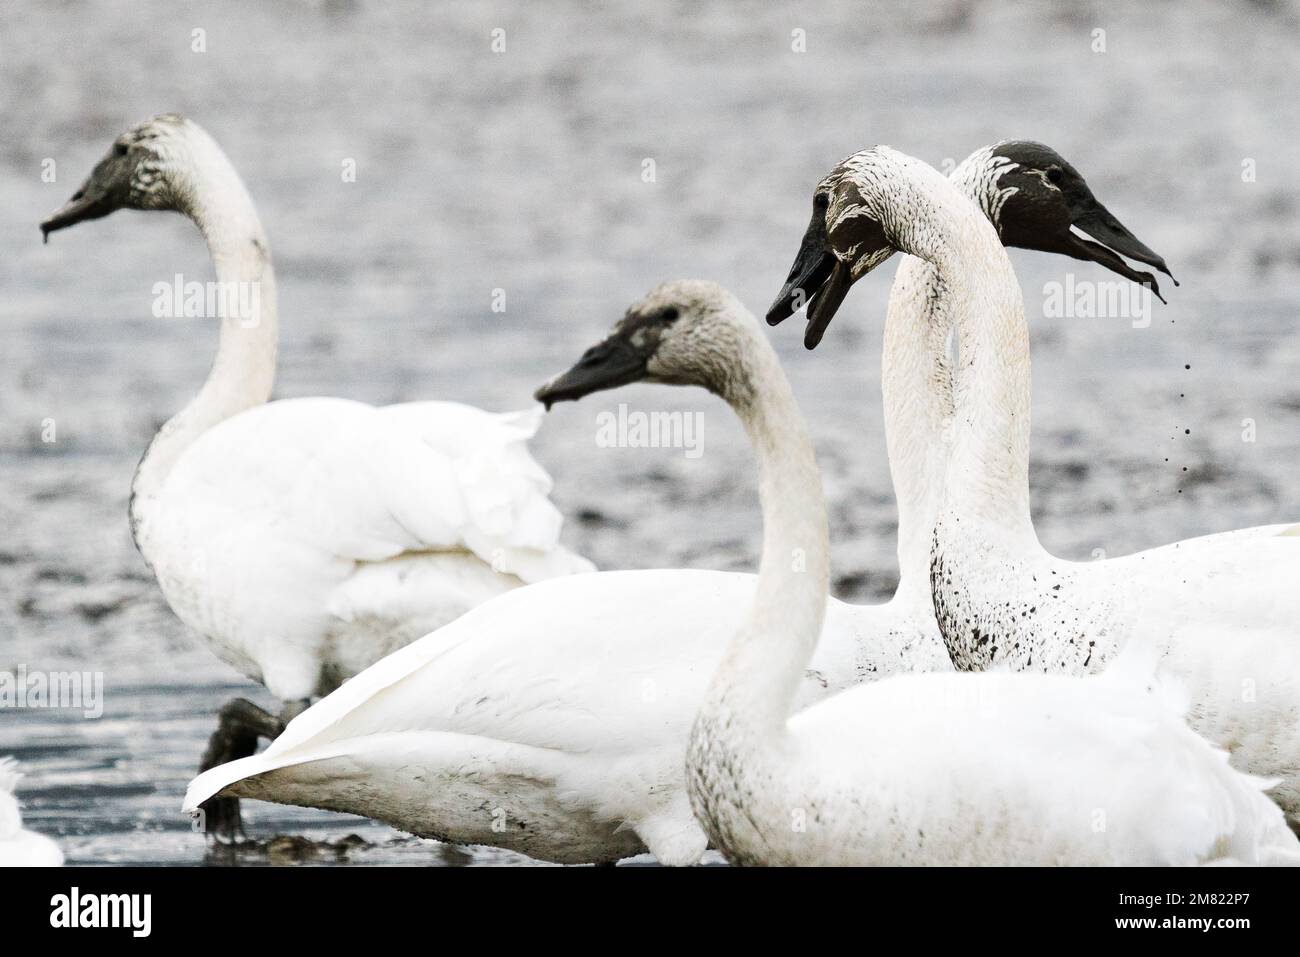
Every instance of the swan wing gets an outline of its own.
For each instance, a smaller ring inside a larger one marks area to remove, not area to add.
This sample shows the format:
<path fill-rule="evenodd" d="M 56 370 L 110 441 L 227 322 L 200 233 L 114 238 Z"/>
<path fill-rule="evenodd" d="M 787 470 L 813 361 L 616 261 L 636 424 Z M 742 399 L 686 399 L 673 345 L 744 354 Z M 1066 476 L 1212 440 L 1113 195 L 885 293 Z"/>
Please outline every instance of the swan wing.
<path fill-rule="evenodd" d="M 552 579 L 503 594 L 379 661 L 293 720 L 268 752 L 395 727 L 466 730 L 539 746 L 583 750 L 613 739 L 631 746 L 688 728 L 726 647 L 745 614 L 758 579 L 751 574 L 679 569 L 605 572 Z M 936 660 L 943 649 L 935 629 L 913 624 L 885 606 L 855 606 L 831 599 L 818 649 L 807 671 L 799 700 L 814 700 L 864 680 L 912 667 L 952 667 Z M 880 655 L 867 637 L 882 632 L 894 638 Z"/>
<path fill-rule="evenodd" d="M 528 579 L 591 567 L 558 547 L 560 516 L 547 499 L 550 480 L 527 452 L 525 442 L 535 424 L 527 414 L 496 416 L 451 403 L 418 403 L 381 409 L 341 398 L 286 399 L 248 410 L 210 429 L 186 451 L 167 480 L 166 495 L 178 507 L 198 501 L 220 501 L 250 524 L 255 523 L 329 555 L 361 562 L 385 561 L 404 553 L 465 550 L 498 570 Z"/>
<path fill-rule="evenodd" d="M 559 578 L 507 592 L 371 666 L 293 720 L 267 753 L 387 730 L 459 730 L 537 746 L 579 751 L 613 739 L 630 747 L 664 732 L 664 714 L 686 727 L 753 589 L 754 576 L 715 572 L 629 571 Z"/>
<path fill-rule="evenodd" d="M 386 418 L 401 425 L 450 459 L 471 521 L 468 545 L 476 551 L 488 551 L 526 582 L 594 569 L 591 564 L 559 545 L 562 516 L 548 498 L 554 483 L 549 475 L 532 456 L 526 442 L 535 435 L 545 413 L 541 405 L 517 412 L 489 413 L 471 406 L 448 402 L 414 402 L 384 407 L 378 411 Z"/>

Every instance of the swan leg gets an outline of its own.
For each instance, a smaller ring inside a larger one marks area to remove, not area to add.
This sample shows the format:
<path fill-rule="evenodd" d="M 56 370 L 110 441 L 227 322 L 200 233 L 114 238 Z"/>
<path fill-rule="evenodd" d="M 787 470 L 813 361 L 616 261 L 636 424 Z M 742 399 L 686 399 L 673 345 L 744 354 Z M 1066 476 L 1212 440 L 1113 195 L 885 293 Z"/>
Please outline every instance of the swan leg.
<path fill-rule="evenodd" d="M 286 726 L 295 718 L 309 707 L 311 703 L 310 699 L 302 699 L 285 703 L 279 717 L 282 727 Z"/>
<path fill-rule="evenodd" d="M 274 739 L 284 729 L 284 721 L 244 698 L 235 698 L 225 704 L 218 713 L 218 726 L 211 736 L 201 762 L 200 773 L 227 762 L 254 755 L 259 737 Z M 210 840 L 224 844 L 235 844 L 245 840 L 241 819 L 239 798 L 231 797 L 213 797 L 200 806 L 204 832 Z M 300 702 L 286 706 L 286 712 Z"/>

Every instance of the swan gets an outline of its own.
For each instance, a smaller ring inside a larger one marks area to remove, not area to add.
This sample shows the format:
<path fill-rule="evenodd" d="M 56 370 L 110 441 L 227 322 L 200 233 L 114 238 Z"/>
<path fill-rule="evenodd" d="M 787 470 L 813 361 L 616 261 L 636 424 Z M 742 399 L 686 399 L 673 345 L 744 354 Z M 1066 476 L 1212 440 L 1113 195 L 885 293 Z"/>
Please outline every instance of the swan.
<path fill-rule="evenodd" d="M 713 676 L 692 727 L 686 759 L 690 802 L 709 839 L 732 863 L 773 865 L 954 864 L 1194 864 L 1228 858 L 1241 863 L 1300 862 L 1300 843 L 1262 791 L 1269 783 L 1231 770 L 1225 756 L 1189 731 L 1163 689 L 1149 694 L 1130 669 L 1100 678 L 1003 674 L 900 674 L 861 685 L 799 710 L 795 701 L 821 632 L 830 570 L 827 516 L 812 444 L 775 352 L 748 310 L 714 283 L 687 280 L 658 287 L 570 371 L 544 389 L 544 398 L 563 401 L 636 381 L 701 386 L 724 399 L 740 417 L 758 458 L 764 533 L 758 586 Z M 900 228 L 893 241 L 912 254 L 929 258 L 960 235 L 959 218 L 933 215 L 930 230 L 910 230 L 911 183 L 926 181 L 914 160 L 883 151 L 872 165 L 884 188 L 879 202 Z M 979 215 L 950 185 L 944 200 L 964 215 Z"/>
<path fill-rule="evenodd" d="M 15 794 L 16 785 L 22 776 L 18 771 L 17 762 L 11 757 L 0 758 L 0 867 L 34 866 L 39 867 L 57 867 L 63 864 L 63 855 L 57 844 L 48 837 L 23 828 L 19 803 Z"/>
<path fill-rule="evenodd" d="M 929 571 L 932 531 L 945 480 L 947 424 L 952 415 L 951 326 L 947 299 L 935 266 L 921 259 L 904 255 L 891 287 L 886 314 L 880 376 L 889 467 L 898 501 L 898 549 L 900 578 L 894 600 L 902 606 L 933 614 Z M 1026 140 L 1008 140 L 976 150 L 952 170 L 949 179 L 994 224 L 1004 245 L 1060 254 L 1098 264 L 1162 296 L 1153 274 L 1131 268 L 1119 254 L 1145 263 L 1172 277 L 1164 259 L 1135 237 L 1093 194 L 1085 180 L 1058 152 L 1043 144 Z M 822 241 L 806 242 L 784 288 L 766 318 L 773 325 L 792 314 L 797 300 L 806 300 L 818 278 L 815 270 L 828 267 Z M 804 344 L 813 349 L 826 331 L 826 321 L 808 325 Z M 1056 187 L 1055 179 L 1069 177 L 1068 192 Z M 1080 238 L 1075 229 L 1085 230 L 1096 242 Z M 819 235 L 823 228 L 819 218 L 811 235 Z"/>
<path fill-rule="evenodd" d="M 465 843 L 492 844 L 560 863 L 605 862 L 648 850 L 664 864 L 694 864 L 707 842 L 690 810 L 680 756 L 705 687 L 758 582 L 755 575 L 691 570 L 615 571 L 543 583 L 503 596 L 374 668 L 291 724 L 285 738 L 260 757 L 218 768 L 192 782 L 184 804 L 189 810 L 218 792 L 366 814 L 415 833 Z M 939 671 L 952 669 L 933 618 L 928 578 L 928 546 L 943 465 L 924 438 L 943 426 L 930 387 L 936 364 L 908 336 L 887 334 L 885 352 L 886 433 L 899 511 L 900 585 L 894 598 L 881 605 L 852 605 L 831 598 L 818 651 L 800 692 L 801 703 L 895 671 Z M 938 287 L 902 269 L 891 296 L 887 330 L 931 321 L 942 299 Z M 1036 234 L 1028 222 L 1054 210 L 1053 196 L 1026 191 L 999 204 L 999 215 L 1018 244 L 1051 249 L 1066 245 Z M 431 747 L 422 760 L 448 791 L 436 803 L 404 768 L 387 766 L 401 754 L 380 747 L 421 747 L 421 734 Z M 475 779 L 471 788 L 459 763 L 471 754 L 491 754 L 501 777 Z M 992 208 L 987 177 L 973 174 L 956 181 L 981 208 Z M 605 776 L 615 754 L 618 774 Z M 1151 277 L 1119 271 L 1140 282 Z"/>
<path fill-rule="evenodd" d="M 1192 729 L 1230 752 L 1236 768 L 1281 780 L 1272 793 L 1294 824 L 1300 823 L 1300 662 L 1300 594 L 1292 587 L 1300 567 L 1300 544 L 1295 525 L 1265 526 L 1200 537 L 1118 558 L 1081 563 L 1057 559 L 1040 546 L 1031 523 L 1028 484 L 1030 373 L 1028 336 L 1019 289 L 987 217 L 967 215 L 955 240 L 937 247 L 930 266 L 947 292 L 947 320 L 957 327 L 961 352 L 944 440 L 945 490 L 931 529 L 928 576 L 940 628 L 955 666 L 962 671 L 995 667 L 1076 675 L 1100 671 L 1136 637 L 1155 645 L 1163 668 L 1187 688 Z M 893 254 L 901 229 L 927 229 L 926 211 L 947 201 L 931 177 L 910 185 L 922 223 L 900 222 L 882 201 L 876 149 L 848 157 L 817 186 L 814 216 L 797 259 L 794 285 L 813 294 L 809 330 L 825 329 L 853 282 Z M 1045 182 L 1071 204 L 1080 196 L 1081 177 L 1067 164 L 1045 171 L 1002 158 L 1000 189 Z M 780 321 L 788 291 L 782 290 L 771 318 Z M 1114 229 L 1118 223 L 1101 207 L 1095 220 Z M 910 334 L 919 341 L 934 332 L 913 324 Z"/>
<path fill-rule="evenodd" d="M 525 448 L 544 410 L 496 414 L 452 402 L 413 402 L 380 408 L 340 398 L 298 398 L 268 402 L 277 362 L 276 286 L 266 237 L 246 187 L 221 148 L 197 123 L 176 114 L 163 114 L 124 132 L 69 202 L 41 224 L 44 235 L 124 208 L 177 211 L 191 219 L 207 240 L 219 283 L 257 292 L 222 304 L 219 344 L 211 372 L 199 393 L 158 431 L 138 467 L 131 488 L 130 517 L 133 539 L 178 618 L 204 637 L 218 657 L 265 686 L 285 707 L 279 718 L 240 698 L 225 706 L 203 762 L 204 768 L 253 752 L 258 736 L 274 736 L 289 717 L 386 654 L 457 617 L 487 599 L 525 583 L 593 569 L 558 543 L 561 515 L 548 499 L 552 481 Z M 241 834 L 237 801 L 208 808 L 208 835 L 229 840 Z"/>

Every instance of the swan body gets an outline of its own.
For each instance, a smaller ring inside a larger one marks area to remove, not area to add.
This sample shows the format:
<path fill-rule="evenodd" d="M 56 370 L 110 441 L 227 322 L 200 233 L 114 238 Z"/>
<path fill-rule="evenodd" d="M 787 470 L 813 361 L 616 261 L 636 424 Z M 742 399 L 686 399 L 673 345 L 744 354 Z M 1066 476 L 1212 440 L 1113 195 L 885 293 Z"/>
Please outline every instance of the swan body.
<path fill-rule="evenodd" d="M 1191 731 L 1168 701 L 1135 685 L 1098 678 L 986 673 L 899 675 L 847 691 L 793 715 L 774 749 L 776 758 L 754 767 L 744 780 L 762 779 L 765 789 L 710 793 L 703 805 L 719 817 L 712 829 L 733 863 L 773 865 L 1188 866 L 1207 863 L 1290 864 L 1300 863 L 1300 850 L 1278 809 L 1262 792 L 1271 782 L 1234 772 L 1226 758 Z M 717 788 L 717 778 L 703 777 L 702 782 Z"/>
<path fill-rule="evenodd" d="M 687 802 L 682 760 L 691 721 L 727 641 L 753 597 L 756 575 L 710 571 L 611 571 L 549 580 L 501 595 L 371 667 L 293 720 L 264 753 L 212 769 L 193 781 L 185 798 L 187 810 L 220 793 L 363 814 L 419 835 L 460 843 L 501 846 L 544 860 L 566 863 L 607 862 L 649 850 L 662 864 L 695 864 L 707 846 Z M 806 704 L 872 676 L 903 668 L 950 667 L 930 633 L 919 630 L 909 616 L 831 601 L 822 645 L 802 678 L 798 700 Z"/>
<path fill-rule="evenodd" d="M 497 415 L 454 403 L 424 402 L 381 409 L 339 398 L 284 399 L 240 413 L 203 433 L 179 460 L 156 497 L 137 509 L 136 538 L 177 615 L 210 641 L 218 655 L 287 702 L 326 693 L 374 661 L 523 581 L 588 570 L 588 566 L 557 545 L 561 518 L 547 498 L 551 480 L 525 450 L 542 411 Z"/>
<path fill-rule="evenodd" d="M 64 858 L 59 846 L 48 837 L 23 828 L 20 808 L 14 792 L 18 781 L 21 777 L 17 770 L 17 765 L 13 758 L 2 758 L 0 762 L 0 867 L 57 867 L 62 865 Z"/>
<path fill-rule="evenodd" d="M 1211 535 L 1096 563 L 1069 562 L 1047 554 L 1036 541 L 983 533 L 977 546 L 953 515 L 945 515 L 936 530 L 933 570 L 937 608 L 954 661 L 964 671 L 994 667 L 1078 674 L 1101 671 L 1131 640 L 1149 640 L 1162 652 L 1162 667 L 1185 684 L 1191 697 L 1191 726 L 1206 739 L 1228 748 L 1237 767 L 1281 780 L 1271 793 L 1291 818 L 1300 820 L 1300 647 L 1295 622 L 1300 621 L 1300 603 L 1293 588 L 1300 559 L 1296 538 L 1283 535 L 1284 525 Z"/>
<path fill-rule="evenodd" d="M 42 225 L 46 233 L 125 207 L 177 210 L 196 222 L 208 242 L 219 282 L 258 293 L 236 300 L 252 308 L 223 307 L 219 347 L 211 373 L 198 395 L 159 431 L 141 462 L 132 485 L 131 517 L 134 539 L 178 617 L 205 638 L 220 657 L 288 703 L 327 693 L 384 655 L 503 591 L 552 576 L 592 570 L 590 564 L 559 545 L 561 516 L 547 498 L 552 482 L 525 447 L 540 422 L 541 410 L 496 415 L 452 402 L 417 402 L 383 408 L 331 397 L 268 401 L 275 371 L 277 336 L 275 285 L 268 244 L 247 189 L 215 141 L 187 118 L 167 114 L 141 124 L 122 136 L 71 202 Z"/>

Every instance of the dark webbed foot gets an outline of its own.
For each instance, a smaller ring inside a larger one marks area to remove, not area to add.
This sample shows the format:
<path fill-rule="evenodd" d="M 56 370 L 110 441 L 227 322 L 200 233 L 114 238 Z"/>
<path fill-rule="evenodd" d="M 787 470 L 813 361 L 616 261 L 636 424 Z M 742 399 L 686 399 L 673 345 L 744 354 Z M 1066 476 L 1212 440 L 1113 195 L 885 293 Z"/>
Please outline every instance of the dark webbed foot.
<path fill-rule="evenodd" d="M 225 704 L 218 713 L 218 726 L 210 738 L 199 769 L 200 773 L 222 764 L 253 755 L 256 751 L 259 738 L 275 739 L 282 731 L 285 722 L 244 698 L 235 698 Z M 211 841 L 224 844 L 238 844 L 246 840 L 242 826 L 239 799 L 231 797 L 214 797 L 200 805 L 198 818 L 200 827 Z"/>

